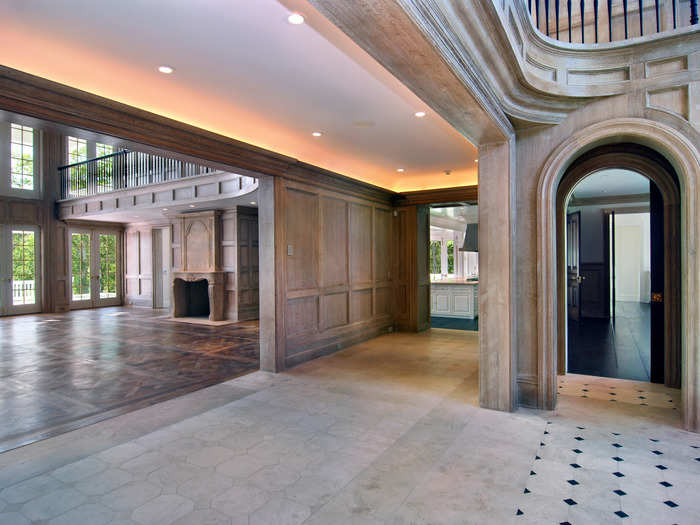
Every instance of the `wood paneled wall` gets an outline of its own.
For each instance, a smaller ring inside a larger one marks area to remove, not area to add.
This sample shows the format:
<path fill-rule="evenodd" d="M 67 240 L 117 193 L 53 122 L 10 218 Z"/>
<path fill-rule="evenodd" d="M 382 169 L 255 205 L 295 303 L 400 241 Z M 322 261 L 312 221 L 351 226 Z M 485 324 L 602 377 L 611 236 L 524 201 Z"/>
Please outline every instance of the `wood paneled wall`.
<path fill-rule="evenodd" d="M 396 309 L 394 317 L 396 329 L 400 331 L 421 331 L 430 327 L 430 287 L 429 264 L 429 208 L 423 204 L 417 206 L 406 206 L 397 208 L 393 231 L 394 250 L 397 255 L 395 262 L 394 300 Z"/>
<path fill-rule="evenodd" d="M 276 257 L 278 261 L 278 303 L 277 312 L 278 348 L 284 358 L 284 366 L 288 367 L 372 337 L 391 329 L 393 325 L 392 293 L 393 287 L 392 208 L 388 200 L 349 195 L 319 186 L 276 179 Z"/>
<path fill-rule="evenodd" d="M 130 225 L 125 233 L 125 257 L 125 303 L 140 306 L 153 306 L 152 273 L 152 225 Z"/>
<path fill-rule="evenodd" d="M 259 244 L 258 217 L 257 208 L 237 207 L 237 297 L 238 305 L 237 316 L 238 320 L 259 319 Z"/>

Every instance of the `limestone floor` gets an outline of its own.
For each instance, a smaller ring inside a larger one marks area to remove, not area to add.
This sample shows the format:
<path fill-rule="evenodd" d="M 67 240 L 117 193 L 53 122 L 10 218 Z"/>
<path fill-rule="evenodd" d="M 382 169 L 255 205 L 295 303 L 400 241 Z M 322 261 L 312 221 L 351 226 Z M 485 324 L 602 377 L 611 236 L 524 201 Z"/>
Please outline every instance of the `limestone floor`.
<path fill-rule="evenodd" d="M 62 524 L 285 524 L 648 523 L 698 523 L 700 519 L 700 436 L 678 430 L 677 392 L 628 381 L 572 376 L 563 379 L 558 408 L 553 414 L 524 410 L 511 414 L 477 408 L 477 333 L 435 329 L 422 335 L 390 334 L 276 375 L 257 372 L 0 455 L 0 524 L 31 523 Z M 641 395 L 650 400 L 644 405 L 635 401 Z"/>
<path fill-rule="evenodd" d="M 26 315 L 0 318 L 0 452 L 167 399 L 232 378 L 258 368 L 258 326 L 256 321 L 217 327 L 171 322 L 165 311 L 142 308 L 100 308 L 57 314 Z"/>

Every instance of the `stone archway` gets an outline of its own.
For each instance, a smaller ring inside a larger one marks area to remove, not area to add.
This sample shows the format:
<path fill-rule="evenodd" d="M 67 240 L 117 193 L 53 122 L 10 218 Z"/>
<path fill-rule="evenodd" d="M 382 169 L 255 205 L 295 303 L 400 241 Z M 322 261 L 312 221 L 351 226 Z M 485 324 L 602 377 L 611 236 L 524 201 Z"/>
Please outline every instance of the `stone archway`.
<path fill-rule="evenodd" d="M 600 146 L 625 143 L 638 144 L 652 149 L 668 160 L 678 176 L 680 188 L 681 296 L 681 330 L 680 337 L 682 372 L 681 383 L 683 404 L 682 415 L 683 425 L 686 429 L 700 431 L 700 345 L 698 341 L 700 322 L 700 306 L 697 301 L 700 291 L 700 282 L 697 273 L 700 266 L 696 249 L 700 242 L 699 222 L 697 217 L 698 195 L 698 180 L 700 176 L 700 154 L 694 144 L 678 131 L 663 124 L 635 118 L 616 119 L 593 125 L 575 134 L 557 148 L 550 156 L 542 169 L 538 186 L 538 231 L 537 252 L 539 267 L 537 287 L 538 297 L 538 401 L 541 408 L 554 408 L 556 400 L 558 350 L 560 338 L 561 297 L 559 283 L 557 249 L 557 200 L 561 182 L 571 166 L 586 153 Z"/>

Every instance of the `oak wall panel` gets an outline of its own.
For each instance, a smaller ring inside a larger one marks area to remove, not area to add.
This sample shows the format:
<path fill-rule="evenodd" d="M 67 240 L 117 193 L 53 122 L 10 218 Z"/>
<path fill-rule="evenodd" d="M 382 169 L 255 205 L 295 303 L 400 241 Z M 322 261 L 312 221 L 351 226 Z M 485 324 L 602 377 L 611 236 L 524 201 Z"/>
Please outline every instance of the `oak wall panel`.
<path fill-rule="evenodd" d="M 322 331 L 348 324 L 348 293 L 346 292 L 320 296 L 320 323 L 319 327 Z"/>
<path fill-rule="evenodd" d="M 371 319 L 373 314 L 372 303 L 372 289 L 367 289 L 365 290 L 356 290 L 352 292 L 350 321 L 353 322 Z"/>
<path fill-rule="evenodd" d="M 287 255 L 286 260 L 286 278 L 288 290 L 300 290 L 316 287 L 318 282 L 318 256 L 317 252 L 318 238 L 318 195 L 304 191 L 289 189 L 286 195 L 287 203 L 285 210 Z"/>
<path fill-rule="evenodd" d="M 321 247 L 320 252 L 322 257 L 321 264 L 321 287 L 326 287 L 346 285 L 348 280 L 348 205 L 345 201 L 335 198 L 321 197 Z"/>
<path fill-rule="evenodd" d="M 318 325 L 318 297 L 303 297 L 289 300 L 287 304 L 286 317 L 286 329 L 287 336 L 296 336 L 317 331 Z"/>
<path fill-rule="evenodd" d="M 372 279 L 372 207 L 353 203 L 350 206 L 350 258 L 351 280 L 352 284 L 371 283 Z"/>

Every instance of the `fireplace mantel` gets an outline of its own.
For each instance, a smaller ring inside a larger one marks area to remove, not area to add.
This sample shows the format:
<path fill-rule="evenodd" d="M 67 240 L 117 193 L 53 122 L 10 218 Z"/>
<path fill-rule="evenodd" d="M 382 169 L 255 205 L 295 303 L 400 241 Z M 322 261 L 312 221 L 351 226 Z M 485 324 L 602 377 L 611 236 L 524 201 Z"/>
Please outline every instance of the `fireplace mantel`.
<path fill-rule="evenodd" d="M 224 319 L 224 272 L 220 271 L 208 272 L 184 272 L 180 271 L 173 273 L 172 299 L 171 303 L 173 308 L 172 317 L 184 317 L 186 310 L 186 306 L 175 292 L 175 283 L 178 279 L 189 282 L 207 280 L 208 286 L 209 312 L 209 321 L 219 321 Z"/>

